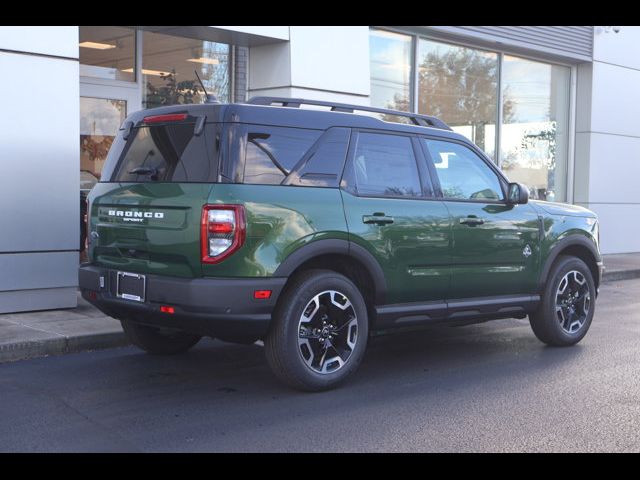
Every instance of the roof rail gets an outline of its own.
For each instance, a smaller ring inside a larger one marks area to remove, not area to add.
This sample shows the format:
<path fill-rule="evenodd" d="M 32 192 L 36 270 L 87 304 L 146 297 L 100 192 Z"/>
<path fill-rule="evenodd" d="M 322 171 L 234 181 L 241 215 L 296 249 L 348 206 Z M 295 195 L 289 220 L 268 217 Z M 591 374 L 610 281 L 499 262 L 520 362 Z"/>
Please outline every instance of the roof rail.
<path fill-rule="evenodd" d="M 424 126 L 448 130 L 452 130 L 446 123 L 436 117 L 408 112 L 360 105 L 347 104 L 298 98 L 273 97 L 265 96 L 253 97 L 247 101 L 247 104 L 269 106 L 277 102 L 284 107 L 298 108 L 302 105 L 310 105 L 330 107 L 332 111 L 347 113 L 354 113 L 354 110 L 364 111 L 399 116 L 409 118 L 415 125 Z"/>

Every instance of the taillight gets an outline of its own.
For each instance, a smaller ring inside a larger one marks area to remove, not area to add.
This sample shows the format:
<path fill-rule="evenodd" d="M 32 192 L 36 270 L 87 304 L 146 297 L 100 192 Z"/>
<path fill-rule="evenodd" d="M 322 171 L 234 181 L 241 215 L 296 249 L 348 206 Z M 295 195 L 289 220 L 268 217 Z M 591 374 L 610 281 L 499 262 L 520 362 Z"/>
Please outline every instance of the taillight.
<path fill-rule="evenodd" d="M 177 121 L 186 120 L 187 116 L 186 112 L 181 114 L 168 114 L 148 116 L 143 118 L 143 123 L 157 123 Z"/>
<path fill-rule="evenodd" d="M 215 264 L 223 260 L 242 246 L 244 242 L 246 231 L 244 209 L 243 205 L 204 205 L 202 210 L 201 229 L 201 259 L 203 263 Z"/>

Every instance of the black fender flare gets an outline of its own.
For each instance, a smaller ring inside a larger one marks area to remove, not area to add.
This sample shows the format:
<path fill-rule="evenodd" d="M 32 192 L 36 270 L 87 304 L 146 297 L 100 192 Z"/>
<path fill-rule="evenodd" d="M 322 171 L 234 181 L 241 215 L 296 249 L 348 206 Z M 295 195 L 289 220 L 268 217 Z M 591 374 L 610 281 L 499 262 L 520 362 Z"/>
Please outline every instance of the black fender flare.
<path fill-rule="evenodd" d="M 360 262 L 368 272 L 373 280 L 375 295 L 375 303 L 378 304 L 384 303 L 387 292 L 387 286 L 385 276 L 381 266 L 374 256 L 363 247 L 350 241 L 339 239 L 324 239 L 314 241 L 298 249 L 292 253 L 278 266 L 273 275 L 276 277 L 288 277 L 301 265 L 309 260 L 322 255 L 333 254 L 337 254 L 351 257 Z"/>
<path fill-rule="evenodd" d="M 578 234 L 574 234 L 566 237 L 557 242 L 551 247 L 550 252 L 541 270 L 538 283 L 538 289 L 542 290 L 553 264 L 557 258 L 567 247 L 576 246 L 585 247 L 593 256 L 596 262 L 601 262 L 602 260 L 601 256 L 594 242 L 587 237 Z M 594 279 L 599 283 L 599 279 Z"/>

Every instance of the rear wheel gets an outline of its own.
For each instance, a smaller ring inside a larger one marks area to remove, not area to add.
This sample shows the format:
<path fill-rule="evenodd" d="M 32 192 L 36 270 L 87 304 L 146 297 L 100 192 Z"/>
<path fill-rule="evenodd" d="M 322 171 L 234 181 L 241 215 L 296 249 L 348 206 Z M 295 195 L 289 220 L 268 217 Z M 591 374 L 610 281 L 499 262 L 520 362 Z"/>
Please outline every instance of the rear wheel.
<path fill-rule="evenodd" d="M 577 257 L 562 256 L 557 260 L 548 277 L 541 304 L 537 311 L 529 316 L 531 326 L 538 339 L 547 344 L 555 346 L 568 346 L 578 343 L 586 334 L 590 326 L 594 314 L 596 293 L 595 283 L 590 270 L 584 262 Z"/>
<path fill-rule="evenodd" d="M 368 334 L 368 322 L 366 305 L 357 287 L 347 278 L 333 271 L 321 270 L 310 270 L 295 278 L 284 293 L 274 313 L 272 326 L 265 340 L 265 351 L 268 363 L 277 377 L 293 388 L 309 391 L 326 390 L 335 387 L 357 369 L 365 352 Z"/>
<path fill-rule="evenodd" d="M 201 336 L 171 329 L 164 329 L 148 326 L 125 320 L 120 320 L 124 331 L 131 343 L 151 354 L 164 355 L 171 355 L 185 352 L 195 345 L 201 338 Z"/>

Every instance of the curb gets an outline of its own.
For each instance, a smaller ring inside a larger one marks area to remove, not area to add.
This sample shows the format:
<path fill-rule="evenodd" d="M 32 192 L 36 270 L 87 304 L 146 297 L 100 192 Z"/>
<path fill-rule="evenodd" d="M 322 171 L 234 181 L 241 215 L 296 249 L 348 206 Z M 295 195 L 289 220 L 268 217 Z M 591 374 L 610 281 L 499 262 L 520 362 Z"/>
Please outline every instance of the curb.
<path fill-rule="evenodd" d="M 640 278 L 640 269 L 632 269 L 628 270 L 623 270 L 605 271 L 603 275 L 602 281 L 607 282 Z"/>
<path fill-rule="evenodd" d="M 21 342 L 10 344 L 0 345 L 0 363 L 10 362 L 54 355 L 60 355 L 91 350 L 95 350 L 126 346 L 130 344 L 123 331 L 117 331 L 97 334 L 90 334 L 74 336 L 61 336 L 39 340 Z"/>

